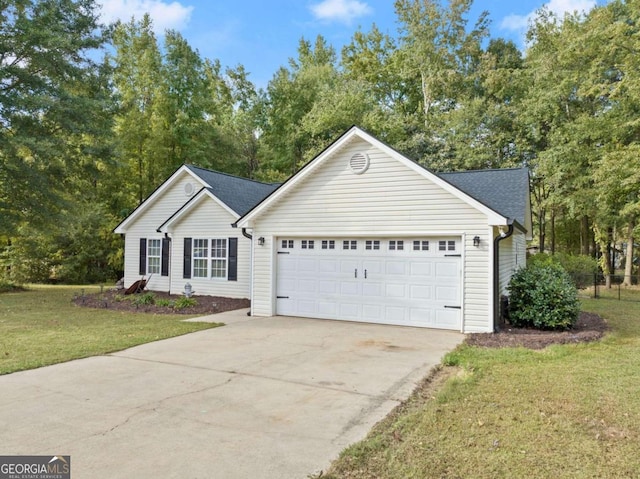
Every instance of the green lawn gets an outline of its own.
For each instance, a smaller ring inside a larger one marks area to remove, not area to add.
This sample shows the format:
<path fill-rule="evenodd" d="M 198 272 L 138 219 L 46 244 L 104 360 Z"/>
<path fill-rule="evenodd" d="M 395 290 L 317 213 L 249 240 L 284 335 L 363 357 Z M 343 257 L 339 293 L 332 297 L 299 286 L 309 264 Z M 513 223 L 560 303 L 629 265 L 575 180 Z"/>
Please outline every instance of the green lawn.
<path fill-rule="evenodd" d="M 108 310 L 79 307 L 72 304 L 73 295 L 80 293 L 80 286 L 33 286 L 26 291 L 0 294 L 0 375 L 80 358 L 108 353 L 144 343 L 218 326 L 214 323 L 187 323 L 180 320 L 190 317 L 185 315 L 160 315 L 141 313 L 127 313 Z M 98 287 L 84 287 L 87 293 L 100 291 Z"/>
<path fill-rule="evenodd" d="M 539 352 L 518 348 L 495 350 L 463 346 L 447 356 L 441 375 L 453 373 L 436 391 L 425 388 L 417 390 L 409 401 L 380 423 L 365 440 L 346 449 L 325 477 L 346 478 L 632 478 L 640 475 L 640 330 L 640 303 L 605 300 L 584 300 L 582 309 L 600 314 L 608 320 L 613 329 L 602 341 L 589 344 L 553 346 Z"/>

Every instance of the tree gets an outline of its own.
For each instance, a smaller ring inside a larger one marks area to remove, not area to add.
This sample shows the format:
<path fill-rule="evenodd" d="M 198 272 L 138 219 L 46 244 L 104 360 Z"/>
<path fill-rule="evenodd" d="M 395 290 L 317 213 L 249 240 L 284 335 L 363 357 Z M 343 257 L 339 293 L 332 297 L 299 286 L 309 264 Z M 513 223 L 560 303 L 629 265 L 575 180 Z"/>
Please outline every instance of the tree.
<path fill-rule="evenodd" d="M 60 209 L 65 186 L 64 177 L 77 168 L 75 149 L 80 146 L 74 142 L 67 142 L 70 132 L 75 139 L 94 134 L 96 113 L 105 111 L 104 99 L 94 94 L 100 89 L 101 71 L 89 54 L 93 50 L 103 48 L 108 32 L 97 23 L 96 6 L 92 0 L 17 0 L 9 3 L 4 2 L 0 17 L 0 236 L 9 238 L 15 234 L 21 222 L 28 221 L 34 225 L 48 223 Z"/>

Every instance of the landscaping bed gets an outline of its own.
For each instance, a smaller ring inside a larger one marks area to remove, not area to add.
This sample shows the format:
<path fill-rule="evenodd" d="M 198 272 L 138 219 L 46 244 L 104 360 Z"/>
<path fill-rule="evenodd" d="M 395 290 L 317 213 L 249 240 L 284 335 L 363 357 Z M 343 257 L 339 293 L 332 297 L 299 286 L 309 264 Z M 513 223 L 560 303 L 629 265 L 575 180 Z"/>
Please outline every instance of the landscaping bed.
<path fill-rule="evenodd" d="M 181 295 L 173 295 L 163 292 L 149 291 L 125 296 L 122 291 L 106 290 L 101 293 L 84 294 L 80 291 L 74 295 L 73 301 L 76 305 L 85 307 L 123 311 L 163 314 L 175 314 L 204 315 L 239 309 L 249 308 L 251 302 L 247 299 L 241 299 L 211 296 L 195 295 L 191 297 L 192 301 L 185 301 L 185 297 Z"/>
<path fill-rule="evenodd" d="M 595 313 L 581 312 L 577 322 L 571 330 L 563 331 L 546 331 L 524 328 L 516 328 L 508 326 L 493 334 L 477 333 L 467 335 L 465 340 L 468 345 L 496 348 L 507 347 L 525 347 L 531 349 L 542 349 L 552 344 L 564 344 L 595 341 L 601 338 L 609 328 L 605 320 Z"/>

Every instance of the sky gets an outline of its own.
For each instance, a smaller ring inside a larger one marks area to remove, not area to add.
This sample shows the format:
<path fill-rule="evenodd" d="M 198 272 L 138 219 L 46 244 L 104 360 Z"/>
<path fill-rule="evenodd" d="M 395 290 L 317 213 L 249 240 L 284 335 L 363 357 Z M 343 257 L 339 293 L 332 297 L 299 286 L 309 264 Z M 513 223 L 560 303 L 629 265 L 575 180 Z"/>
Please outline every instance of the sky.
<path fill-rule="evenodd" d="M 287 66 L 289 58 L 296 58 L 299 41 L 302 37 L 313 42 L 319 33 L 339 52 L 357 30 L 369 31 L 374 22 L 382 32 L 395 37 L 399 34 L 393 0 L 146 0 L 98 0 L 102 10 L 102 19 L 105 23 L 119 20 L 128 21 L 134 16 L 137 20 L 148 11 L 154 23 L 154 28 L 160 39 L 166 29 L 177 30 L 203 58 L 218 59 L 224 67 L 233 67 L 242 64 L 250 74 L 249 79 L 259 87 L 264 88 L 280 66 Z M 608 0 L 476 0 L 470 12 L 471 24 L 484 9 L 490 13 L 492 38 L 500 37 L 514 40 L 520 47 L 524 47 L 524 37 L 528 22 L 543 5 L 558 14 L 577 11 L 587 11 L 597 4 L 603 4 Z"/>

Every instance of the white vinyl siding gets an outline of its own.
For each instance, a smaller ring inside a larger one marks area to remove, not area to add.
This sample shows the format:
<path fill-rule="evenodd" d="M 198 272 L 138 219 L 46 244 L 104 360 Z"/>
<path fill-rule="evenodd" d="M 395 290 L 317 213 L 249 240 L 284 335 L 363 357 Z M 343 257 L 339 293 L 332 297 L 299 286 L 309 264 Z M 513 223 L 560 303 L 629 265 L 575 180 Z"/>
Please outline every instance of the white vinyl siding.
<path fill-rule="evenodd" d="M 139 260 L 140 238 L 147 238 L 158 234 L 156 230 L 190 198 L 185 195 L 184 189 L 186 183 L 199 184 L 191 174 L 184 172 L 167 191 L 146 208 L 144 212 L 129 225 L 125 237 L 125 261 L 124 270 L 125 286 L 129 286 L 135 281 L 140 279 L 139 268 Z M 153 274 L 147 287 L 151 290 L 168 292 L 170 287 L 170 277 Z M 173 277 L 177 272 L 172 271 L 170 266 L 170 273 Z"/>
<path fill-rule="evenodd" d="M 421 175 L 360 139 L 354 139 L 339 151 L 267 211 L 255 219 L 254 235 L 266 237 L 265 245 L 254 247 L 255 274 L 254 281 L 253 314 L 263 316 L 274 315 L 274 301 L 272 288 L 275 250 L 273 244 L 273 237 L 334 237 L 341 240 L 338 247 L 343 248 L 343 241 L 351 241 L 369 236 L 387 237 L 391 239 L 414 236 L 416 240 L 436 236 L 461 236 L 465 238 L 464 250 L 454 252 L 462 255 L 464 276 L 463 326 L 467 332 L 483 332 L 492 330 L 490 307 L 489 229 L 485 215 Z M 349 159 L 357 152 L 366 152 L 370 159 L 369 169 L 361 175 L 354 175 L 349 168 Z M 481 237 L 480 247 L 473 247 L 473 236 Z M 414 244 L 405 242 L 402 248 L 411 250 Z"/>
<path fill-rule="evenodd" d="M 171 292 L 177 294 L 182 292 L 186 283 L 190 283 L 196 295 L 208 295 L 239 298 L 250 298 L 250 241 L 242 233 L 240 229 L 232 228 L 231 224 L 237 219 L 227 211 L 214 200 L 204 195 L 185 217 L 173 224 L 170 233 L 172 238 L 171 277 Z M 208 244 L 208 274 L 204 277 L 193 276 L 187 279 L 183 278 L 184 238 L 192 238 L 192 269 L 195 268 L 195 248 L 197 240 L 206 240 Z M 227 281 L 228 261 L 228 238 L 238 238 L 237 281 Z"/>
<path fill-rule="evenodd" d="M 513 235 L 499 242 L 500 270 L 499 272 L 500 276 L 500 295 L 508 295 L 508 286 L 511 276 L 520 268 L 526 266 L 526 242 L 525 235 L 518 230 L 515 230 Z"/>

